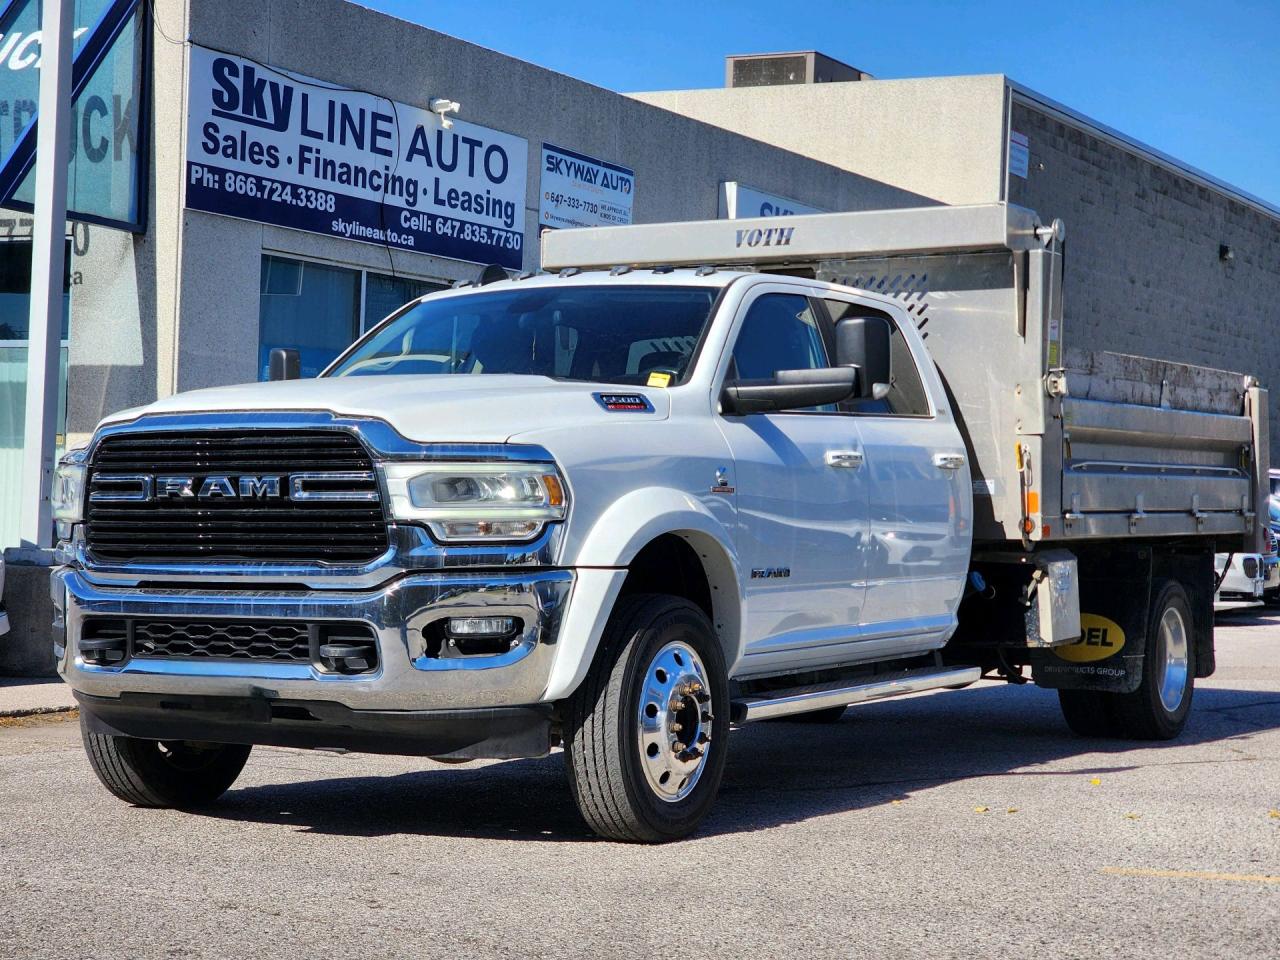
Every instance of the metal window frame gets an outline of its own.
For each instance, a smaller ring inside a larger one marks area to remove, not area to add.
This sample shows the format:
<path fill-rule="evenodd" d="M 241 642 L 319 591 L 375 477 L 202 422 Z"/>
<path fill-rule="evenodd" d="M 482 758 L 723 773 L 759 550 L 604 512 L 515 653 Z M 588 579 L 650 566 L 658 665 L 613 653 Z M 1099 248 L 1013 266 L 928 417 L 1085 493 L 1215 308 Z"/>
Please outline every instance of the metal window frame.
<path fill-rule="evenodd" d="M 149 8 L 139 0 L 114 0 L 87 35 L 73 62 L 71 102 L 76 102 L 136 13 L 139 18 L 138 54 L 141 76 L 138 115 L 137 167 L 135 189 L 137 216 L 133 222 L 67 209 L 67 219 L 137 233 L 145 233 L 149 215 L 150 151 L 151 147 L 152 41 Z M 12 198 L 34 167 L 36 160 L 36 141 L 39 116 L 38 109 L 20 135 L 9 153 L 0 163 L 0 207 L 26 213 L 35 212 L 32 204 Z M 4 32 L 22 4 L 30 0 L 8 0 L 0 12 L 0 35 Z"/>

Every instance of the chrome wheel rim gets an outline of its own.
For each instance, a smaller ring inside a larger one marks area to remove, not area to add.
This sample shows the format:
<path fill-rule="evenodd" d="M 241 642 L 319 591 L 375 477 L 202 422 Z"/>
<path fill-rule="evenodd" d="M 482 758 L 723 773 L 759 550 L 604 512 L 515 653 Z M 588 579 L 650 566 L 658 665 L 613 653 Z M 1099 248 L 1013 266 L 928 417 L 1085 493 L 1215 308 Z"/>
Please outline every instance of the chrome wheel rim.
<path fill-rule="evenodd" d="M 710 687 L 706 670 L 699 656 L 686 643 L 675 641 L 662 647 L 646 667 L 637 710 L 637 743 L 641 767 L 650 788 L 659 799 L 672 803 L 682 800 L 694 789 L 703 771 L 712 742 L 714 718 Z"/>
<path fill-rule="evenodd" d="M 1170 606 L 1164 611 L 1159 626 L 1159 637 L 1162 656 L 1159 683 L 1160 698 L 1165 709 L 1170 713 L 1176 712 L 1184 699 L 1188 672 L 1188 638 L 1185 621 L 1180 611 Z"/>

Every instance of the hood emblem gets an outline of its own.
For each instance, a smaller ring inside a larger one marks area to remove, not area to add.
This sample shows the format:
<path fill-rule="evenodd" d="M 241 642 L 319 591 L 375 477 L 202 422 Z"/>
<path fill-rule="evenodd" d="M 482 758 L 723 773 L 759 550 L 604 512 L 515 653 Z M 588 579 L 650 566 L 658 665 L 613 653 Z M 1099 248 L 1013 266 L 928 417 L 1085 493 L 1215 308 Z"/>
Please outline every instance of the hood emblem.
<path fill-rule="evenodd" d="M 597 392 L 592 395 L 598 403 L 607 411 L 617 413 L 655 413 L 655 408 L 647 396 L 637 393 L 607 393 Z"/>

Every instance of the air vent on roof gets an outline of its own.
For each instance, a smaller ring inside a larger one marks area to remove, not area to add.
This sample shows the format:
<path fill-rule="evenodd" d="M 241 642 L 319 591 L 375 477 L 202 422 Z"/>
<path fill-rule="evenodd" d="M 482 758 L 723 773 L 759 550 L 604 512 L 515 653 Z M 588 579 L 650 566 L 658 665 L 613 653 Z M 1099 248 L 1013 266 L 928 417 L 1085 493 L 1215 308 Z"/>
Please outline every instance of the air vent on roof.
<path fill-rule="evenodd" d="M 871 79 L 871 75 L 816 51 L 802 51 L 791 53 L 759 54 L 726 57 L 726 87 L 749 87 L 851 81 Z"/>

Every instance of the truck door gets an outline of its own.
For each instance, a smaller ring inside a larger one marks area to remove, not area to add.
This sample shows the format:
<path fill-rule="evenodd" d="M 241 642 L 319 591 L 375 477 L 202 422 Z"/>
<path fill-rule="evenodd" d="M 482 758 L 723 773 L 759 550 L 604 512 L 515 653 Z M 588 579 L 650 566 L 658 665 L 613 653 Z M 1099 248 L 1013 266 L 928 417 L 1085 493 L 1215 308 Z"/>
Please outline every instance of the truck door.
<path fill-rule="evenodd" d="M 855 422 L 863 456 L 861 472 L 868 496 L 869 530 L 864 545 L 867 586 L 862 612 L 863 641 L 887 646 L 885 653 L 900 655 L 935 648 L 950 635 L 967 574 L 971 539 L 971 490 L 964 443 L 950 413 L 938 410 L 942 387 L 934 370 L 923 365 L 928 359 L 913 329 L 904 335 L 901 317 L 883 310 L 884 305 L 829 298 L 823 301 L 834 323 L 861 310 L 887 317 L 893 325 L 891 340 L 891 385 L 882 399 L 850 400 L 840 407 Z"/>
<path fill-rule="evenodd" d="M 776 665 L 823 664 L 839 662 L 858 633 L 864 589 L 862 541 L 867 532 L 866 495 L 856 470 L 848 466 L 858 455 L 857 421 L 830 408 L 719 417 L 720 427 L 732 452 L 738 509 L 737 548 L 745 582 L 744 673 L 760 672 Z M 751 292 L 740 308 L 727 379 L 765 379 L 784 369 L 822 368 L 831 365 L 821 305 L 796 292 L 795 285 L 764 285 Z"/>

